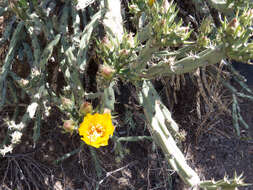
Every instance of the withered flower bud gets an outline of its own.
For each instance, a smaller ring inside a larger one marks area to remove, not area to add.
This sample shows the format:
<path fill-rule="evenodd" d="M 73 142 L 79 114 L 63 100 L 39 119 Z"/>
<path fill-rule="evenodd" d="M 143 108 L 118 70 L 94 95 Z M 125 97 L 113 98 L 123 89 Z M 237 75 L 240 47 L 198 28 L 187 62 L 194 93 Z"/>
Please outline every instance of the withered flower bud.
<path fill-rule="evenodd" d="M 80 107 L 79 112 L 79 113 L 84 116 L 85 115 L 92 112 L 93 108 L 91 103 L 85 101 L 85 103 L 84 101 Z"/>
<path fill-rule="evenodd" d="M 127 56 L 128 55 L 130 51 L 126 49 L 123 49 L 119 51 L 120 56 Z"/>
<path fill-rule="evenodd" d="M 105 36 L 101 42 L 103 45 L 112 51 L 113 51 L 114 48 L 112 43 L 109 39 L 108 36 Z"/>
<path fill-rule="evenodd" d="M 105 79 L 110 80 L 115 72 L 115 70 L 108 65 L 100 65 L 99 67 L 99 71 L 100 73 Z"/>
<path fill-rule="evenodd" d="M 239 23 L 237 19 L 238 18 L 233 18 L 228 25 L 229 28 L 237 28 L 238 27 Z"/>
<path fill-rule="evenodd" d="M 74 130 L 76 130 L 76 123 L 72 120 L 65 120 L 63 126 L 63 130 L 64 128 L 65 132 L 67 132 L 71 134 L 73 134 Z"/>
<path fill-rule="evenodd" d="M 239 20 L 238 22 L 237 18 L 235 18 L 231 20 L 227 27 L 226 32 L 228 35 L 233 35 L 231 36 L 235 35 L 236 28 L 239 26 Z"/>

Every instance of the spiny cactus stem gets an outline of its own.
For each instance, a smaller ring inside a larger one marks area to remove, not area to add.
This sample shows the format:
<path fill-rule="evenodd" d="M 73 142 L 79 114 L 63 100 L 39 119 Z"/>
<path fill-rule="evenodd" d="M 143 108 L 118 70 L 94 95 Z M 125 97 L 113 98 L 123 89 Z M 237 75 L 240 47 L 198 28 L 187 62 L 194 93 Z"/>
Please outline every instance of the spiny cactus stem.
<path fill-rule="evenodd" d="M 90 47 L 86 44 L 89 44 L 91 35 L 94 29 L 98 26 L 98 22 L 103 16 L 105 12 L 103 8 L 102 10 L 98 11 L 92 18 L 88 25 L 87 24 L 82 34 L 80 35 L 81 37 L 80 45 L 77 56 L 77 64 L 79 65 L 80 69 L 85 70 L 85 68 L 87 60 L 86 55 L 87 55 L 88 47 Z"/>
<path fill-rule="evenodd" d="M 128 137 L 118 137 L 117 136 L 116 141 L 121 142 L 122 141 L 133 142 L 145 140 L 152 140 L 152 138 L 148 136 L 130 136 Z"/>
<path fill-rule="evenodd" d="M 4 61 L 4 66 L 3 64 L 2 69 L 0 77 L 0 86 L 2 90 L 1 95 L 0 107 L 2 107 L 4 105 L 6 96 L 6 89 L 7 85 L 6 78 L 8 75 L 9 70 L 10 72 L 11 63 L 16 51 L 17 51 L 18 43 L 23 39 L 24 35 L 21 33 L 23 29 L 24 25 L 24 23 L 22 22 L 20 22 L 17 27 L 11 39 L 8 52 Z"/>
<path fill-rule="evenodd" d="M 112 81 L 109 86 L 110 87 L 105 88 L 104 91 L 104 92 L 102 96 L 102 100 L 104 108 L 107 108 L 111 110 L 112 112 L 114 109 L 115 100 L 115 96 L 114 92 L 113 87 L 115 84 L 116 83 Z"/>
<path fill-rule="evenodd" d="M 144 42 L 144 41 L 148 40 L 148 39 L 150 36 L 152 28 L 150 25 L 149 23 L 148 25 L 141 29 L 143 30 L 139 31 L 138 35 L 138 39 L 140 43 Z"/>
<path fill-rule="evenodd" d="M 244 183 L 243 180 L 242 175 L 241 175 L 237 177 L 236 172 L 235 175 L 233 179 L 228 179 L 225 175 L 224 179 L 222 179 L 218 181 L 211 180 L 201 181 L 199 185 L 199 187 L 204 188 L 208 190 L 216 189 L 229 190 L 235 190 L 239 189 L 236 187 L 245 186 L 252 185 L 250 184 Z"/>
<path fill-rule="evenodd" d="M 103 22 L 107 34 L 110 34 L 121 43 L 123 36 L 123 23 L 121 13 L 121 5 L 120 0 L 116 0 L 112 1 L 108 0 L 105 0 L 104 3 L 106 10 L 107 8 Z"/>
<path fill-rule="evenodd" d="M 112 36 L 114 41 L 122 42 L 123 36 L 123 25 L 121 13 L 121 5 L 120 0 L 108 1 L 110 0 L 104 0 L 104 7 L 106 8 L 106 12 L 103 21 L 103 23 L 105 27 L 106 35 Z M 104 108 L 109 108 L 112 112 L 114 109 L 115 97 L 113 87 L 115 83 L 112 81 L 108 87 L 104 89 L 104 92 L 102 96 L 102 100 Z"/>
<path fill-rule="evenodd" d="M 223 59 L 226 58 L 226 53 L 225 53 L 223 45 L 219 45 L 219 46 L 209 48 L 206 50 L 196 55 L 192 55 L 177 61 L 173 64 L 166 63 L 158 64 L 148 69 L 143 76 L 144 77 L 148 79 L 152 79 L 153 78 L 158 76 L 156 75 L 168 76 L 176 74 L 182 74 L 191 72 L 198 68 L 198 67 L 211 65 L 219 62 Z"/>
<path fill-rule="evenodd" d="M 130 66 L 133 71 L 134 72 L 138 72 L 140 70 L 144 69 L 146 67 L 146 63 L 150 60 L 153 54 L 154 53 L 158 51 L 160 47 L 160 46 L 154 43 L 153 40 L 149 40 L 145 46 L 141 51 L 139 56 L 138 57 L 136 62 L 135 62 Z"/>
<path fill-rule="evenodd" d="M 162 102 L 161 102 L 158 94 L 155 90 L 150 82 L 144 81 L 141 92 L 139 94 L 139 98 L 140 102 L 144 109 L 144 112 L 150 132 L 155 141 L 162 149 L 164 153 L 167 160 L 173 169 L 177 172 L 184 182 L 192 187 L 199 185 L 200 180 L 196 172 L 191 168 L 187 164 L 183 154 L 178 147 L 169 130 L 174 130 L 176 129 L 170 125 L 177 125 L 172 118 L 165 115 L 163 115 L 163 111 L 161 110 L 161 106 Z"/>

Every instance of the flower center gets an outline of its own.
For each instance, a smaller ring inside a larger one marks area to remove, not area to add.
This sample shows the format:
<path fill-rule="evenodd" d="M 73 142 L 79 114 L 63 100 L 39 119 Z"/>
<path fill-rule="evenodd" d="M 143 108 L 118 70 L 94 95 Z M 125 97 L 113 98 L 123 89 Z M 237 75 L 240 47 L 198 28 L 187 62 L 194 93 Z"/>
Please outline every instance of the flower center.
<path fill-rule="evenodd" d="M 88 132 L 88 138 L 91 139 L 89 140 L 93 142 L 97 140 L 97 138 L 102 137 L 103 137 L 104 133 L 105 133 L 105 129 L 102 125 L 98 124 L 94 125 L 91 126 L 89 131 Z"/>

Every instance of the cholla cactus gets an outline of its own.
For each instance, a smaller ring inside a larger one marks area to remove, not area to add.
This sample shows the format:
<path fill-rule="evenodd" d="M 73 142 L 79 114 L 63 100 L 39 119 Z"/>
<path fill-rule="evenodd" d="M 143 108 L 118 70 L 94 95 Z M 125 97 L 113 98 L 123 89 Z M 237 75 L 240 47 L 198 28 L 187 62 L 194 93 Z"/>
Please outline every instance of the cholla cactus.
<path fill-rule="evenodd" d="M 220 40 L 225 44 L 225 48 L 226 54 L 229 58 L 236 60 L 250 63 L 250 59 L 252 58 L 253 54 L 253 43 L 249 43 L 249 39 L 252 35 L 253 29 L 251 28 L 253 21 L 252 23 L 253 17 L 253 9 L 244 9 L 243 13 L 239 16 L 238 13 L 235 18 L 234 18 L 229 22 L 226 21 L 226 20 L 222 23 L 222 27 L 219 34 L 220 34 Z"/>
<path fill-rule="evenodd" d="M 63 126 L 66 131 L 73 133 L 79 124 L 79 133 L 86 143 L 97 148 L 108 144 L 108 140 L 113 134 L 115 128 L 112 122 L 110 113 L 114 111 L 115 98 L 114 87 L 119 79 L 132 83 L 136 87 L 140 104 L 143 108 L 148 126 L 153 139 L 162 149 L 168 162 L 179 175 L 185 183 L 192 187 L 198 187 L 213 189 L 226 189 L 244 185 L 240 176 L 230 180 L 224 179 L 216 182 L 212 181 L 202 181 L 194 170 L 189 167 L 183 154 L 177 145 L 183 137 L 169 111 L 160 100 L 159 96 L 149 80 L 158 78 L 162 76 L 172 76 L 192 72 L 200 67 L 212 65 L 226 59 L 233 59 L 248 62 L 253 58 L 253 43 L 248 41 L 252 37 L 253 11 L 249 8 L 245 8 L 245 1 L 236 1 L 230 0 L 224 1 L 208 0 L 209 4 L 228 16 L 230 10 L 238 6 L 238 12 L 230 19 L 224 18 L 220 27 L 214 27 L 212 19 L 206 18 L 202 23 L 198 31 L 199 35 L 195 39 L 191 36 L 193 32 L 190 25 L 185 25 L 182 19 L 179 19 L 177 6 L 174 2 L 149 0 L 132 0 L 128 7 L 133 16 L 132 20 L 137 34 L 129 33 L 124 29 L 119 0 L 87 1 L 79 0 L 75 1 L 63 0 L 61 14 L 57 14 L 57 1 L 24 1 L 17 3 L 10 2 L 9 8 L 2 10 L 14 15 L 5 32 L 1 39 L 0 44 L 10 41 L 8 51 L 3 62 L 0 79 L 1 97 L 0 109 L 11 102 L 18 104 L 19 100 L 17 90 L 21 88 L 22 93 L 31 97 L 25 114 L 22 116 L 20 125 L 10 122 L 8 138 L 1 147 L 0 152 L 3 156 L 9 152 L 13 151 L 14 146 L 19 143 L 26 125 L 31 119 L 35 119 L 33 138 L 35 147 L 40 135 L 41 120 L 49 115 L 52 104 L 57 105 L 68 117 Z M 95 57 L 99 70 L 96 77 L 96 92 L 91 92 L 84 88 L 82 76 L 87 80 L 87 68 L 90 60 Z M 18 75 L 11 70 L 14 58 L 26 62 L 30 65 L 31 74 L 26 78 Z M 53 78 L 57 78 L 57 74 L 62 74 L 65 82 L 61 90 L 55 89 L 51 78 L 47 68 L 50 63 L 56 64 Z M 95 109 L 87 102 L 83 104 L 84 99 L 94 99 L 98 98 L 99 104 Z M 99 39 L 99 23 L 103 24 L 106 35 Z M 90 149 L 97 167 L 99 165 L 93 149 Z M 86 7 L 95 2 L 97 6 L 86 11 Z M 96 46 L 94 52 L 89 53 L 91 45 Z M 7 91 L 11 91 L 10 101 L 7 97 Z M 86 17 L 88 13 L 91 18 L 89 23 Z M 98 40 L 91 41 L 93 36 Z M 99 177 L 101 172 L 96 168 Z M 234 94 L 239 95 L 231 87 Z M 18 116 L 14 114 L 14 121 Z M 11 36 L 9 31 L 14 31 Z M 25 42 L 29 38 L 29 43 Z M 108 113 L 103 113 L 105 109 Z"/>
<path fill-rule="evenodd" d="M 251 27 L 251 10 L 246 10 L 239 16 L 240 24 L 235 20 L 230 21 L 228 25 L 226 20 L 217 34 L 217 38 L 211 42 L 208 36 L 211 32 L 211 20 L 204 21 L 200 30 L 200 36 L 196 42 L 188 41 L 191 33 L 188 27 L 182 27 L 182 21 L 175 21 L 177 13 L 175 4 L 166 1 L 160 2 L 149 1 L 147 5 L 142 1 L 133 1 L 133 4 L 128 7 L 135 15 L 134 21 L 140 21 L 136 24 L 138 31 L 138 36 L 136 46 L 142 46 L 142 49 L 134 48 L 134 50 L 128 49 L 132 53 L 125 59 L 128 63 L 123 64 L 124 68 L 129 73 L 124 73 L 131 82 L 147 79 L 151 79 L 160 76 L 170 76 L 176 74 L 188 73 L 194 71 L 197 67 L 211 65 L 221 61 L 223 59 L 232 58 L 235 53 L 239 58 L 247 55 L 252 58 L 250 51 L 251 44 L 247 43 L 252 34 Z M 203 186 L 209 182 L 201 182 L 197 174 L 188 166 L 184 157 L 178 148 L 174 140 L 180 136 L 177 125 L 170 116 L 169 112 L 163 105 L 153 87 L 151 83 L 143 81 L 139 95 L 140 104 L 143 106 L 150 132 L 157 144 L 159 144 L 163 151 L 167 160 L 173 168 L 187 184 L 193 187 L 198 186 L 208 188 L 225 189 L 245 185 L 238 177 L 233 180 L 224 179 L 219 181 L 213 186 Z M 117 53 L 124 42 L 124 37 L 122 43 L 114 43 L 114 39 L 102 41 L 102 47 L 98 53 L 105 62 L 111 61 L 113 68 L 117 68 L 116 64 L 120 58 L 121 54 Z M 168 50 L 160 57 L 157 56 L 159 60 L 157 64 L 147 64 L 153 56 L 159 55 L 160 50 Z M 122 76 L 123 72 L 119 72 L 120 70 L 115 69 L 116 76 Z M 183 50 L 173 51 L 172 48 L 183 46 Z M 240 50 L 237 47 L 245 46 L 244 50 Z M 248 14 L 249 20 L 244 16 Z M 142 45 L 139 42 L 146 45 Z"/>

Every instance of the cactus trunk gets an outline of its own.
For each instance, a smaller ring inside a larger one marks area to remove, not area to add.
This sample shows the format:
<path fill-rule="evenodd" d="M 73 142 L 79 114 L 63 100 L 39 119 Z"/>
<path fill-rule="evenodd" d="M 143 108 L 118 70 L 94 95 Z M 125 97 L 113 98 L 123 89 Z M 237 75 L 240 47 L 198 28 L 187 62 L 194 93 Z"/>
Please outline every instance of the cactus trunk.
<path fill-rule="evenodd" d="M 159 96 L 153 86 L 151 82 L 145 81 L 144 80 L 141 92 L 139 94 L 139 98 L 140 102 L 144 109 L 145 116 L 147 120 L 148 127 L 151 134 L 156 143 L 161 147 L 164 153 L 167 160 L 171 166 L 179 175 L 184 182 L 192 187 L 198 185 L 200 181 L 199 177 L 195 171 L 191 168 L 187 164 L 184 156 L 178 147 L 174 138 L 180 135 L 178 131 L 178 127 L 174 120 L 173 120 L 169 111 L 161 102 Z"/>

